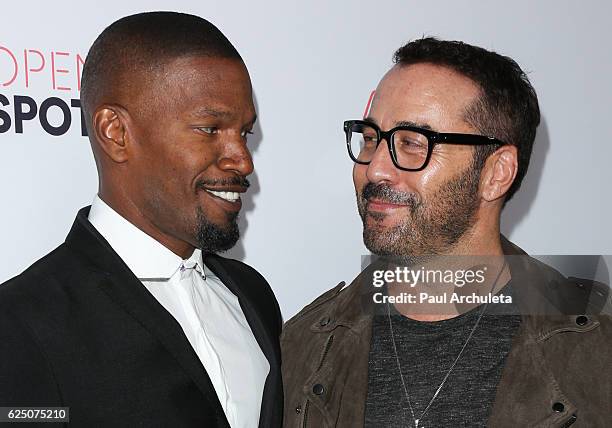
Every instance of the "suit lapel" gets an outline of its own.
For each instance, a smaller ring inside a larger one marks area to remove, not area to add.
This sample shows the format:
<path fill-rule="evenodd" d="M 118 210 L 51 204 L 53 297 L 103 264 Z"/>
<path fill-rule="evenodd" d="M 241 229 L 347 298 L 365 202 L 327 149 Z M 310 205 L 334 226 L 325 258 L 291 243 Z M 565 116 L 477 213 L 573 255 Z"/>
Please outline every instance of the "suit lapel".
<path fill-rule="evenodd" d="M 255 300 L 255 296 L 251 294 L 259 292 L 253 287 L 249 287 L 248 284 L 237 284 L 233 277 L 226 269 L 223 263 L 223 259 L 213 254 L 203 255 L 206 266 L 214 272 L 217 276 L 230 291 L 237 296 L 240 306 L 260 348 L 270 364 L 270 371 L 265 383 L 260 416 L 259 427 L 268 427 L 273 425 L 269 419 L 274 413 L 274 408 L 277 404 L 276 396 L 279 391 L 276 385 L 281 383 L 278 358 L 273 345 L 274 341 L 270 334 L 269 329 L 265 327 L 261 318 L 251 303 Z"/>
<path fill-rule="evenodd" d="M 94 270 L 101 272 L 99 285 L 103 291 L 163 344 L 199 388 L 215 412 L 219 427 L 229 427 L 228 423 L 211 381 L 205 369 L 190 344 L 178 322 L 168 313 L 146 289 L 139 279 L 134 275 L 108 243 L 87 220 L 89 206 L 80 210 L 76 220 L 66 240 L 66 245 L 77 253 L 86 257 Z"/>

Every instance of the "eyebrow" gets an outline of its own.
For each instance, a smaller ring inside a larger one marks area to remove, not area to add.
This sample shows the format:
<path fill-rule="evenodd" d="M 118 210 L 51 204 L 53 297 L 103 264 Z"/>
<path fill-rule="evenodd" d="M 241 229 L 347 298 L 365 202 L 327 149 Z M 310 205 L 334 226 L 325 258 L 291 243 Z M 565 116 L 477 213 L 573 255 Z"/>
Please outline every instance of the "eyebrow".
<path fill-rule="evenodd" d="M 230 111 L 218 109 L 211 107 L 201 107 L 194 110 L 192 115 L 201 117 L 206 116 L 211 116 L 219 118 L 227 118 L 232 116 L 232 113 Z"/>
<path fill-rule="evenodd" d="M 399 122 L 395 122 L 394 126 L 408 126 L 431 130 L 433 131 L 433 129 L 429 124 L 410 121 L 397 121 Z"/>
<path fill-rule="evenodd" d="M 410 121 L 398 121 L 394 123 L 393 127 L 403 126 L 407 126 L 420 128 L 430 130 L 434 130 L 429 124 Z M 379 126 L 376 120 L 375 120 L 371 117 L 368 116 L 363 120 L 371 122 Z"/>
<path fill-rule="evenodd" d="M 212 116 L 218 118 L 225 119 L 230 118 L 234 115 L 231 112 L 208 107 L 203 107 L 193 111 L 193 115 L 197 117 L 201 117 Z M 257 114 L 254 114 L 252 119 L 245 124 L 248 125 L 252 125 L 256 122 L 257 118 Z"/>

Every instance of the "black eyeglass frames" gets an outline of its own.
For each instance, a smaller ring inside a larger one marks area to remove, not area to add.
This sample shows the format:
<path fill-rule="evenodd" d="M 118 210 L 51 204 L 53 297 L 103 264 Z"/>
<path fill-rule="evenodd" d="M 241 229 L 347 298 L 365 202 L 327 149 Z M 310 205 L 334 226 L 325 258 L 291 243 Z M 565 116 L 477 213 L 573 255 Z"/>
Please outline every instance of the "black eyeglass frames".
<path fill-rule="evenodd" d="M 505 143 L 495 138 L 481 135 L 457 133 L 441 133 L 427 129 L 411 126 L 398 126 L 384 132 L 374 123 L 362 120 L 349 120 L 344 122 L 344 129 L 349 155 L 353 161 L 359 164 L 369 164 L 373 158 L 378 146 L 382 140 L 386 140 L 390 155 L 394 165 L 400 170 L 409 171 L 420 171 L 426 167 L 430 159 L 435 144 L 482 145 L 494 144 L 503 146 Z"/>

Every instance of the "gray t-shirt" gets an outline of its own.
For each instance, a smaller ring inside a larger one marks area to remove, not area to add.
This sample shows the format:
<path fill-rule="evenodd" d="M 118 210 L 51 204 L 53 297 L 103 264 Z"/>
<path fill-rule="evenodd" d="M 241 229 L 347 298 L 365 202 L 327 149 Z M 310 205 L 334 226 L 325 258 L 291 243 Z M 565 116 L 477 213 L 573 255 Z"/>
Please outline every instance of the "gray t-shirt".
<path fill-rule="evenodd" d="M 521 320 L 515 305 L 501 304 L 489 304 L 478 326 L 460 358 L 437 397 L 419 423 L 419 427 L 484 427 L 493 405 L 497 385 L 514 337 Z M 462 348 L 483 307 L 483 305 L 452 319 L 435 322 L 419 322 L 400 315 L 390 304 L 392 325 L 403 376 L 415 416 L 419 418 Z M 369 355 L 368 386 L 365 414 L 365 428 L 409 427 L 415 426 L 401 381 L 391 338 L 388 318 L 386 314 L 374 316 L 371 347 Z M 513 295 L 509 283 L 502 291 L 505 295 Z"/>

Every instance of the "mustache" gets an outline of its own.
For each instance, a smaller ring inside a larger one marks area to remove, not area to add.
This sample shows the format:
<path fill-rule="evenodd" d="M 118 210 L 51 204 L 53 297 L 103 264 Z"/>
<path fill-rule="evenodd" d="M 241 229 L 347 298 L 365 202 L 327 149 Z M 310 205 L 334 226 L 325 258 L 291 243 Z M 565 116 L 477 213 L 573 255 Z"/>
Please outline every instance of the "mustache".
<path fill-rule="evenodd" d="M 246 177 L 235 176 L 235 177 L 224 179 L 201 179 L 196 182 L 196 187 L 202 189 L 203 189 L 207 186 L 240 186 L 246 189 L 250 188 L 250 183 Z"/>
<path fill-rule="evenodd" d="M 420 202 L 418 196 L 412 192 L 403 192 L 392 189 L 391 187 L 385 184 L 381 184 L 367 183 L 363 188 L 361 194 L 361 198 L 366 201 L 375 198 L 386 202 L 398 204 L 405 204 L 414 207 Z"/>

